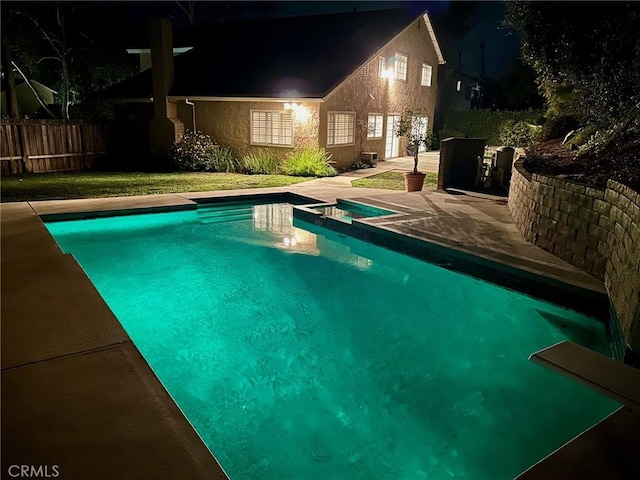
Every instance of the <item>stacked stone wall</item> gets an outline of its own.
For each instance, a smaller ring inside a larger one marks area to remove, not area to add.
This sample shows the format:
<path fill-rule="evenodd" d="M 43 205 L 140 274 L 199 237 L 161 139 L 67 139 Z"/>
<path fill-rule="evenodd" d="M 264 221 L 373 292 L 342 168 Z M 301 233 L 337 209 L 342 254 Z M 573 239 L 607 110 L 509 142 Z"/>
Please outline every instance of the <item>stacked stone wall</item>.
<path fill-rule="evenodd" d="M 625 342 L 637 354 L 640 350 L 640 194 L 622 184 L 610 180 L 605 188 L 598 188 L 569 180 L 528 173 L 524 167 L 523 160 L 515 162 L 509 193 L 508 207 L 514 221 L 526 239 L 531 242 L 604 281 Z"/>

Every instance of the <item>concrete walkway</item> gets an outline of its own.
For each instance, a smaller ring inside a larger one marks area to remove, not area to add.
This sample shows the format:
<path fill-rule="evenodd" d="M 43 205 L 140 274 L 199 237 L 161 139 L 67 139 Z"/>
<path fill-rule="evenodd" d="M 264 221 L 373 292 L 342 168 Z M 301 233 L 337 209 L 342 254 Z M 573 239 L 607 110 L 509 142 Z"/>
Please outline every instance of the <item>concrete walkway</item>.
<path fill-rule="evenodd" d="M 333 202 L 338 198 L 350 198 L 400 212 L 396 218 L 371 219 L 371 225 L 392 234 L 405 236 L 482 259 L 485 265 L 500 265 L 524 275 L 537 275 L 600 295 L 605 292 L 601 282 L 525 241 L 510 220 L 505 198 L 470 193 L 458 194 L 435 191 L 409 193 L 351 187 L 351 180 L 389 170 L 411 170 L 411 157 L 380 162 L 377 167 L 286 187 L 255 190 L 205 192 L 134 197 L 1 204 L 2 287 L 2 441 L 3 479 L 10 465 L 56 466 L 60 479 L 148 479 L 163 478 L 218 479 L 227 478 L 218 463 L 170 397 L 74 258 L 61 252 L 38 216 L 73 213 L 156 208 L 195 208 L 197 199 L 268 193 L 291 192 L 325 202 Z M 420 170 L 437 172 L 437 151 L 421 155 Z"/>

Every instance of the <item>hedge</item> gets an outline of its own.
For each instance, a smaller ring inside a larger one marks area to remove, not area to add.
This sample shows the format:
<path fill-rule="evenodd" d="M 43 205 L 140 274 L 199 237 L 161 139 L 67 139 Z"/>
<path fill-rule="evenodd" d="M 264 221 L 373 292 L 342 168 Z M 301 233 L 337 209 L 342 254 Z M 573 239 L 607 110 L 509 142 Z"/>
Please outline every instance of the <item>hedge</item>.
<path fill-rule="evenodd" d="M 455 131 L 463 133 L 466 137 L 473 138 L 487 138 L 487 145 L 500 145 L 500 135 L 503 124 L 509 121 L 523 121 L 530 124 L 534 124 L 538 125 L 544 122 L 543 111 L 539 110 L 505 111 L 493 111 L 486 109 L 480 110 L 458 111 L 446 111 L 444 114 L 444 125 L 441 131 Z"/>

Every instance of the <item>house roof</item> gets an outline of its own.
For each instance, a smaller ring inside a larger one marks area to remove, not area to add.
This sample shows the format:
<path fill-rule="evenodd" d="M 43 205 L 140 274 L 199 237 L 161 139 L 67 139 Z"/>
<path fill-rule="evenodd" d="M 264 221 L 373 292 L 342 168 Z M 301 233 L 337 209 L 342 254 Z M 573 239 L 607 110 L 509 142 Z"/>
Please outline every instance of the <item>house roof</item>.
<path fill-rule="evenodd" d="M 47 86 L 35 80 L 31 80 L 32 85 L 36 88 L 46 89 L 50 91 L 54 94 L 57 94 L 58 92 Z M 16 78 L 15 80 L 16 88 L 24 89 L 29 88 L 25 81 L 21 78 Z M 0 82 L 0 91 L 5 93 L 8 89 L 8 83 L 7 79 L 3 77 Z"/>
<path fill-rule="evenodd" d="M 182 43 L 186 42 L 194 46 L 192 50 L 175 57 L 175 83 L 169 94 L 173 97 L 239 97 L 262 98 L 322 98 L 418 17 L 400 9 L 284 18 L 265 21 L 254 21 L 212 25 L 194 29 L 179 35 Z M 105 92 L 109 98 L 148 99 L 152 96 L 151 70 L 147 70 Z M 435 39 L 427 17 L 427 35 Z M 444 62 L 436 41 L 436 49 L 440 64 Z"/>

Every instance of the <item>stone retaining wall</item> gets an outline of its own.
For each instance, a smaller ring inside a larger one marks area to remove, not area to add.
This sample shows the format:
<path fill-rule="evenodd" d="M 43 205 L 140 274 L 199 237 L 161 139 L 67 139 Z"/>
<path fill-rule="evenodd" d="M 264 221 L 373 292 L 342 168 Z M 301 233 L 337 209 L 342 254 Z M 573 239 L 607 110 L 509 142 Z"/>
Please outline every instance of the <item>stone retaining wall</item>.
<path fill-rule="evenodd" d="M 604 281 L 615 314 L 624 340 L 632 355 L 637 356 L 640 350 L 640 194 L 617 182 L 609 180 L 606 188 L 597 188 L 573 181 L 528 173 L 521 159 L 514 164 L 508 201 L 508 206 L 515 223 L 527 240 Z"/>

